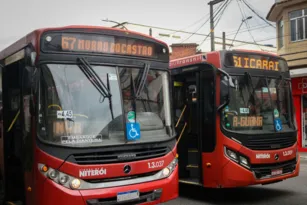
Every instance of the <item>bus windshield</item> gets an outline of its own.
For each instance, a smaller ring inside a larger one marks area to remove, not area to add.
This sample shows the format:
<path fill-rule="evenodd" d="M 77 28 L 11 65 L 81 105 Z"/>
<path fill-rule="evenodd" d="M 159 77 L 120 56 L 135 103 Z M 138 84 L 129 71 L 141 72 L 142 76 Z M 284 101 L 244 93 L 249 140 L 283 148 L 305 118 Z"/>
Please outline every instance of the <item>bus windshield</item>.
<path fill-rule="evenodd" d="M 290 82 L 282 78 L 260 77 L 254 77 L 247 73 L 245 75 L 237 76 L 231 76 L 233 84 L 230 88 L 230 102 L 223 110 L 222 118 L 223 126 L 229 130 L 242 133 L 260 133 L 285 132 L 294 130 L 294 125 L 291 101 L 291 93 Z"/>
<path fill-rule="evenodd" d="M 110 145 L 126 143 L 125 130 L 126 129 L 125 122 L 131 122 L 133 119 L 140 124 L 141 138 L 137 142 L 143 142 L 160 141 L 169 138 L 172 134 L 170 127 L 171 123 L 170 120 L 169 95 L 168 91 L 169 87 L 168 73 L 164 71 L 160 71 L 151 69 L 144 75 L 144 69 L 138 68 L 123 68 L 107 66 L 91 66 L 91 69 L 97 74 L 98 78 L 89 77 L 78 65 L 70 64 L 46 64 L 41 66 L 39 86 L 39 138 L 45 142 L 65 146 L 81 147 Z M 135 91 L 138 87 L 140 76 L 144 78 L 143 89 L 139 90 L 139 95 L 135 96 Z M 100 81 L 108 95 L 103 95 L 96 81 Z"/>

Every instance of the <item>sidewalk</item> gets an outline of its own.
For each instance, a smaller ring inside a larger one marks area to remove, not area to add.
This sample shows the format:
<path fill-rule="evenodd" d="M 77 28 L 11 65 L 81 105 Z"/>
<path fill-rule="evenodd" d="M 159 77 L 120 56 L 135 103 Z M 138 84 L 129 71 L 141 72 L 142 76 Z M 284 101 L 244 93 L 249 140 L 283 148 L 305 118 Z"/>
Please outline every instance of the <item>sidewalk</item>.
<path fill-rule="evenodd" d="M 306 160 L 307 160 L 307 153 L 305 152 L 299 152 L 300 158 Z"/>

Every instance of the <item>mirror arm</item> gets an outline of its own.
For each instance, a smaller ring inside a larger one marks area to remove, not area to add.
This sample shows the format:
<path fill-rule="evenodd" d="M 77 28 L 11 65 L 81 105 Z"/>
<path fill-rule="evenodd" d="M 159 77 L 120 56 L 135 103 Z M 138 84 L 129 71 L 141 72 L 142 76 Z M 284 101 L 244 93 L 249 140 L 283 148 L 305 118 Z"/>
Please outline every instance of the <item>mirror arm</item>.
<path fill-rule="evenodd" d="M 217 70 L 220 72 L 224 74 L 229 78 L 230 78 L 230 75 L 225 71 L 219 68 Z"/>
<path fill-rule="evenodd" d="M 228 95 L 230 92 L 229 83 L 230 75 L 228 73 L 221 69 L 219 69 L 217 70 L 227 76 L 228 80 L 227 82 L 228 84 Z"/>
<path fill-rule="evenodd" d="M 217 111 L 219 111 L 226 107 L 229 103 L 230 101 L 229 97 L 228 97 L 226 102 L 221 105 L 217 108 Z"/>

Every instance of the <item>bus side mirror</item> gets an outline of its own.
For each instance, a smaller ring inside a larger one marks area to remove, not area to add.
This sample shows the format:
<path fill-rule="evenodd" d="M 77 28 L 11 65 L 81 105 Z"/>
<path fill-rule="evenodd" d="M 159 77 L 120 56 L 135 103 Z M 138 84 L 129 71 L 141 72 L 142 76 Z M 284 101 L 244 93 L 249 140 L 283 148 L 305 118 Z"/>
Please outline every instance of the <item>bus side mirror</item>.
<path fill-rule="evenodd" d="M 229 74 L 224 71 L 220 69 L 217 69 L 221 72 L 220 89 L 220 105 L 217 110 L 219 111 L 221 110 L 229 104 L 230 98 L 230 88 L 235 86 L 234 85 L 232 79 L 229 75 Z"/>
<path fill-rule="evenodd" d="M 31 67 L 35 67 L 35 65 L 37 54 L 34 50 L 35 49 L 31 46 L 28 46 L 25 50 L 25 64 L 31 66 Z"/>
<path fill-rule="evenodd" d="M 35 106 L 37 102 L 34 101 L 36 92 L 37 94 L 38 86 L 38 80 L 39 76 L 38 73 L 39 73 L 36 67 L 28 66 L 26 66 L 23 72 L 23 83 L 24 95 L 29 95 L 30 97 L 29 103 L 30 109 L 30 113 L 32 116 L 35 115 Z"/>
<path fill-rule="evenodd" d="M 23 87 L 24 87 L 23 89 L 28 93 L 30 93 L 30 91 L 32 87 L 32 77 L 34 68 L 29 66 L 26 66 L 23 72 Z"/>
<path fill-rule="evenodd" d="M 25 50 L 25 65 L 26 65 L 25 69 L 23 73 L 23 79 L 24 85 L 26 90 L 30 90 L 33 89 L 33 82 L 35 82 L 35 75 L 37 75 L 37 69 L 35 65 L 37 54 L 32 46 L 28 46 Z"/>
<path fill-rule="evenodd" d="M 221 103 L 224 103 L 229 97 L 229 78 L 228 80 L 227 76 L 224 76 L 222 80 L 221 81 L 221 88 L 220 86 L 221 94 Z"/>

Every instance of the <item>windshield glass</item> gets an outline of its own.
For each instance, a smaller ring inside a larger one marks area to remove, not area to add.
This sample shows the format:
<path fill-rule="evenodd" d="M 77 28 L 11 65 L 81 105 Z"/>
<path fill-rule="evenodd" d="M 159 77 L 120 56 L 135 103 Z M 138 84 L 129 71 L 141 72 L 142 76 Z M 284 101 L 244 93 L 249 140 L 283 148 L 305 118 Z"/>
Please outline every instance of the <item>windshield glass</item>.
<path fill-rule="evenodd" d="M 39 100 L 39 135 L 40 139 L 46 142 L 66 146 L 101 146 L 113 144 L 122 144 L 127 142 L 125 135 L 125 122 L 132 122 L 133 118 L 140 126 L 141 138 L 136 142 L 143 142 L 165 140 L 171 136 L 170 128 L 169 89 L 168 77 L 167 72 L 152 70 L 149 71 L 145 79 L 145 84 L 138 98 L 133 97 L 131 82 L 137 85 L 137 77 L 141 74 L 142 69 L 130 68 L 123 68 L 107 66 L 91 66 L 106 87 L 111 97 L 102 95 L 97 88 L 97 84 L 93 83 L 94 79 L 87 77 L 78 65 L 60 64 L 48 64 L 41 66 Z"/>
<path fill-rule="evenodd" d="M 225 128 L 229 130 L 244 133 L 267 133 L 279 131 L 289 131 L 294 129 L 294 124 L 291 105 L 291 95 L 290 82 L 281 78 L 259 77 L 253 77 L 248 74 L 241 76 L 231 76 L 232 86 L 230 86 L 230 101 L 229 105 L 225 107 L 222 113 L 222 121 Z M 225 89 L 225 82 L 222 82 L 222 86 L 221 89 Z M 276 124 L 276 120 L 278 121 L 279 126 Z"/>

